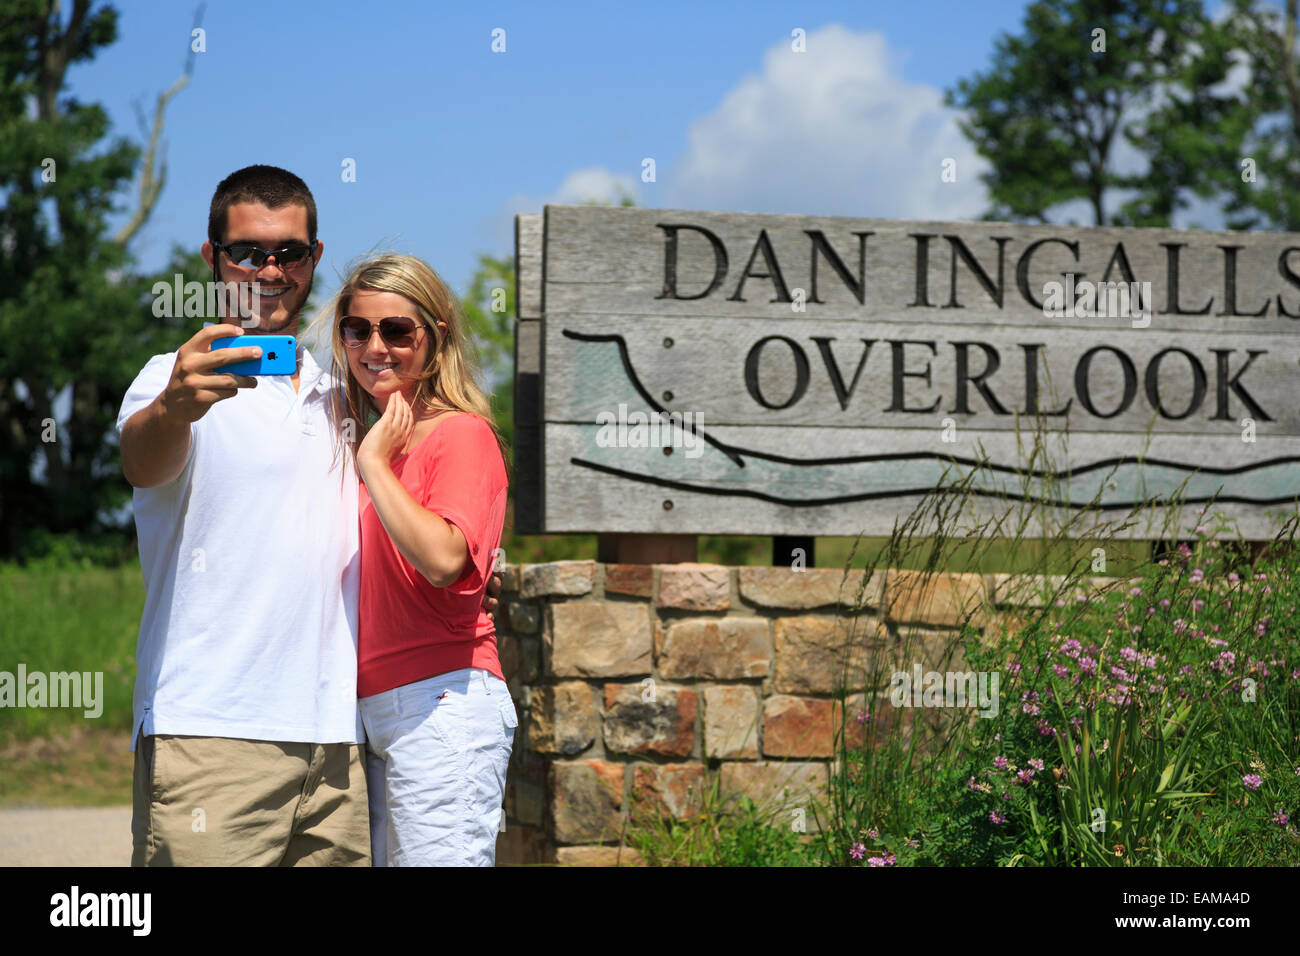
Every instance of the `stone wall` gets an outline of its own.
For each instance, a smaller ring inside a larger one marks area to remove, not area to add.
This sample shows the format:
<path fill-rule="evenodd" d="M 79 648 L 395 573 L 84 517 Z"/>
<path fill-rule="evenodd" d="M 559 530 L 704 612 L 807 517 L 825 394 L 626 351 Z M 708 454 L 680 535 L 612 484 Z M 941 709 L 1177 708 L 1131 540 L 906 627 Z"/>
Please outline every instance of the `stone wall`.
<path fill-rule="evenodd" d="M 716 776 L 723 793 L 745 794 L 768 806 L 799 806 L 825 787 L 839 714 L 835 694 L 838 672 L 864 676 L 868 653 L 907 636 L 926 662 L 940 670 L 963 619 L 985 631 L 1016 628 L 1026 607 L 1042 604 L 1055 579 L 973 574 L 922 575 L 911 571 L 856 572 L 846 579 L 843 570 L 735 567 L 701 564 L 627 565 L 565 561 L 507 567 L 497 619 L 501 662 L 520 716 L 506 788 L 506 824 L 498 843 L 498 863 L 637 863 L 636 853 L 620 843 L 627 813 L 634 804 L 682 817 Z M 848 699 L 851 730 L 861 697 Z"/>

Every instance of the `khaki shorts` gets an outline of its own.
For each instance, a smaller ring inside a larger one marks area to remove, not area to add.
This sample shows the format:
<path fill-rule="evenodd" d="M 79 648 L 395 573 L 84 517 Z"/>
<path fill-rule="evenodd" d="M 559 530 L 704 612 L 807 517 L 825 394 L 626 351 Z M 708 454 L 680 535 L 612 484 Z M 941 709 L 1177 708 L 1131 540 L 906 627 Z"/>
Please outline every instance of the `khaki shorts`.
<path fill-rule="evenodd" d="M 134 756 L 132 866 L 369 866 L 371 862 L 363 745 L 274 742 L 230 738 L 159 735 L 139 737 Z"/>

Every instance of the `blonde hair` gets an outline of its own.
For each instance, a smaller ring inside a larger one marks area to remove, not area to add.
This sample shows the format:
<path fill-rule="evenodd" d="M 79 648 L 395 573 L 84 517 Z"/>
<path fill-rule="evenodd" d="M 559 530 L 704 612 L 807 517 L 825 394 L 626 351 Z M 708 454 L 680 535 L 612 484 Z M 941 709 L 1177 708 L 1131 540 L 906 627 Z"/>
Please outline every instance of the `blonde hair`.
<path fill-rule="evenodd" d="M 510 465 L 508 450 L 494 421 L 490 402 L 475 380 L 477 366 L 472 342 L 467 338 L 465 317 L 457 299 L 432 267 L 417 257 L 392 252 L 367 259 L 352 267 L 337 293 L 310 330 L 319 334 L 322 322 L 331 323 L 331 372 L 336 382 L 343 385 L 331 392 L 331 415 L 335 428 L 336 460 L 346 447 L 355 466 L 357 448 L 380 413 L 373 397 L 362 388 L 351 372 L 339 326 L 354 294 L 362 290 L 393 293 L 403 296 L 413 304 L 431 342 L 425 367 L 414 377 L 418 383 L 411 404 L 414 412 L 451 410 L 477 415 L 492 428 L 509 475 Z M 438 323 L 446 323 L 445 331 Z"/>

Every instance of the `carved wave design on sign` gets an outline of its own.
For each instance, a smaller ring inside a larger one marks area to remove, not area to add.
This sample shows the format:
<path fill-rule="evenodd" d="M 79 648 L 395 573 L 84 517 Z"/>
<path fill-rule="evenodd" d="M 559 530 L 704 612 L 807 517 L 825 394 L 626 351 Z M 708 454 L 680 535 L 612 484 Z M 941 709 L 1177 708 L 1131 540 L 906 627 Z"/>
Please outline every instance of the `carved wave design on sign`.
<path fill-rule="evenodd" d="M 794 507 L 809 507 L 955 491 L 969 477 L 964 491 L 974 495 L 1077 509 L 1093 507 L 1112 509 L 1167 503 L 1176 492 L 1182 505 L 1211 502 L 1263 505 L 1295 504 L 1300 497 L 1300 456 L 1282 456 L 1229 469 L 1144 457 L 1113 457 L 1058 471 L 1036 470 L 932 452 L 912 452 L 800 459 L 726 443 L 699 428 L 660 424 L 665 441 L 647 448 L 601 447 L 596 441 L 602 425 L 582 425 L 583 453 L 570 457 L 570 464 L 627 480 L 703 494 L 751 498 Z M 649 416 L 670 411 L 654 399 L 633 370 L 625 340 L 619 334 L 593 334 L 564 329 L 561 334 L 577 341 L 605 346 L 604 354 L 594 354 L 578 366 L 585 371 L 582 382 L 584 400 L 607 411 L 623 403 Z M 700 455 L 690 458 L 684 442 L 698 443 Z M 644 407 L 634 408 L 627 386 L 632 386 Z M 661 445 L 672 443 L 674 453 L 665 457 Z M 1231 494 L 1225 494 L 1225 477 L 1231 477 Z"/>

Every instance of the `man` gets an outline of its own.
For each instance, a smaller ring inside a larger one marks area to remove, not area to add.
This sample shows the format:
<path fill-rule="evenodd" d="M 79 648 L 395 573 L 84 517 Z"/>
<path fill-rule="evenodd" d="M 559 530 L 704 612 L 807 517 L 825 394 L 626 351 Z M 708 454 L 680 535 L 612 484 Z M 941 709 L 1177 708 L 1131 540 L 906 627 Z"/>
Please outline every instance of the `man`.
<path fill-rule="evenodd" d="M 370 865 L 362 728 L 356 704 L 356 639 L 358 582 L 357 485 L 351 464 L 335 457 L 328 397 L 332 382 L 300 344 L 294 375 L 253 377 L 223 372 L 223 365 L 260 357 L 257 334 L 296 334 L 324 246 L 317 238 L 315 200 L 299 176 L 260 164 L 237 171 L 217 185 L 202 251 L 217 281 L 255 285 L 250 333 L 237 347 L 211 352 L 212 340 L 243 333 L 239 315 L 200 330 L 175 352 L 152 357 L 128 390 L 118 417 L 124 477 L 131 483 L 147 597 L 139 635 L 134 712 L 133 865 Z M 499 574 L 488 589 L 499 592 Z"/>

